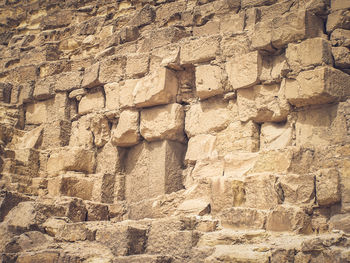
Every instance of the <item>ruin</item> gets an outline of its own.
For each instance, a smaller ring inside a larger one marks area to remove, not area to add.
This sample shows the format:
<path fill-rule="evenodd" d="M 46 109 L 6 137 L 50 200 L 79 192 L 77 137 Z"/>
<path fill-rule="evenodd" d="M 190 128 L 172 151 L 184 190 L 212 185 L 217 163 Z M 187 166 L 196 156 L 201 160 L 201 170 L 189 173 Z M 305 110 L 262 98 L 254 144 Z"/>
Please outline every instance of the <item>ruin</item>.
<path fill-rule="evenodd" d="M 0 262 L 7 263 L 215 263 L 223 262 L 270 263 L 350 262 L 350 0 L 63 0 L 0 0 Z"/>

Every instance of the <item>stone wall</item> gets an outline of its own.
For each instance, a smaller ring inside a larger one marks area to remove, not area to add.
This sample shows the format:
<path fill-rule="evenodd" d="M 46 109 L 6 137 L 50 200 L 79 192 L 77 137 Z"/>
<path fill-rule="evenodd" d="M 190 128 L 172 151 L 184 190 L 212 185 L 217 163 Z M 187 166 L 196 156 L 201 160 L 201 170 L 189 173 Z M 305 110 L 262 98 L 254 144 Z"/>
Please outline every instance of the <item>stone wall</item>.
<path fill-rule="evenodd" d="M 70 0 L 1 0 L 0 7 L 0 246 L 2 262 L 80 262 L 85 263 L 110 262 L 132 263 L 205 262 L 350 262 L 350 0 L 344 0 Z"/>

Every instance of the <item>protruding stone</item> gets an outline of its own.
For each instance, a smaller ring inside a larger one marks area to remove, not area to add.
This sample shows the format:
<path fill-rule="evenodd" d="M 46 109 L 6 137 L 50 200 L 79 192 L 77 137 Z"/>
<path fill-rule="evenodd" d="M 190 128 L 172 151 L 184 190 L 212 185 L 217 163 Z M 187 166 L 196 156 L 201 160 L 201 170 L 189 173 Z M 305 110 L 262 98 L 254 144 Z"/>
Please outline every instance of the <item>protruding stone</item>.
<path fill-rule="evenodd" d="M 101 84 L 99 80 L 99 76 L 100 64 L 98 63 L 96 63 L 91 66 L 85 69 L 84 74 L 84 76 L 81 85 L 82 88 L 93 88 L 98 86 Z"/>
<path fill-rule="evenodd" d="M 112 143 L 117 146 L 125 147 L 129 147 L 134 145 L 138 143 L 140 139 L 139 132 L 139 112 L 135 110 L 124 110 L 120 115 L 118 124 L 112 131 Z"/>
<path fill-rule="evenodd" d="M 285 203 L 294 204 L 308 204 L 314 201 L 315 196 L 314 181 L 314 176 L 311 174 L 300 175 L 294 174 L 287 174 L 279 177 L 278 181 L 281 186 L 283 191 L 284 201 Z"/>
<path fill-rule="evenodd" d="M 137 82 L 133 92 L 134 98 L 134 102 L 137 107 L 148 107 L 158 105 L 166 104 L 174 101 L 177 94 L 178 86 L 178 81 L 175 72 L 172 71 L 166 68 L 162 68 L 159 70 L 149 75 Z"/>
<path fill-rule="evenodd" d="M 79 111 L 78 109 L 79 114 L 85 114 L 104 108 L 105 104 L 105 100 L 104 95 L 102 91 L 96 91 L 98 92 L 90 93 L 86 94 L 81 100 L 79 104 Z"/>
<path fill-rule="evenodd" d="M 322 206 L 326 206 L 335 204 L 341 200 L 340 185 L 340 181 L 339 173 L 335 168 L 331 169 L 324 169 L 320 171 L 316 174 L 316 191 L 317 203 Z"/>
<path fill-rule="evenodd" d="M 221 70 L 218 66 L 205 65 L 196 67 L 196 93 L 198 97 L 202 100 L 216 95 L 221 94 L 224 92 L 222 81 L 222 74 Z"/>
<path fill-rule="evenodd" d="M 148 109 L 142 110 L 141 113 L 140 132 L 143 137 L 148 141 L 163 140 L 163 139 L 183 141 L 184 139 L 184 114 L 183 107 L 179 104 L 174 103 L 164 106 L 160 106 Z"/>
<path fill-rule="evenodd" d="M 195 163 L 197 160 L 208 159 L 213 155 L 216 137 L 212 135 L 208 134 L 201 134 L 190 138 L 185 158 L 185 161 L 191 163 Z"/>
<path fill-rule="evenodd" d="M 196 63 L 205 62 L 215 59 L 216 56 L 219 50 L 219 41 L 218 37 L 208 37 L 206 38 L 201 38 L 187 42 L 181 48 L 180 59 L 180 63 L 183 64 L 192 64 Z"/>
<path fill-rule="evenodd" d="M 293 130 L 290 124 L 291 123 L 274 123 L 266 122 L 261 125 L 260 136 L 260 149 L 265 150 L 283 149 L 292 144 L 293 134 Z"/>

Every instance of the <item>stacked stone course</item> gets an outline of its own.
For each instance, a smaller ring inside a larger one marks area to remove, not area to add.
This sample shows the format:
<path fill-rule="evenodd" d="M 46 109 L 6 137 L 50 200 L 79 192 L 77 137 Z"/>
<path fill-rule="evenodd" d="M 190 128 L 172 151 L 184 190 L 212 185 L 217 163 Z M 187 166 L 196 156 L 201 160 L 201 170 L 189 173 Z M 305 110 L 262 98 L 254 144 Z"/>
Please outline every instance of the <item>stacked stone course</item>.
<path fill-rule="evenodd" d="M 0 0 L 0 262 L 34 263 L 39 262 L 79 263 L 262 262 L 350 262 L 350 0 L 344 0 L 68 0 L 62 1 L 30 0 Z"/>

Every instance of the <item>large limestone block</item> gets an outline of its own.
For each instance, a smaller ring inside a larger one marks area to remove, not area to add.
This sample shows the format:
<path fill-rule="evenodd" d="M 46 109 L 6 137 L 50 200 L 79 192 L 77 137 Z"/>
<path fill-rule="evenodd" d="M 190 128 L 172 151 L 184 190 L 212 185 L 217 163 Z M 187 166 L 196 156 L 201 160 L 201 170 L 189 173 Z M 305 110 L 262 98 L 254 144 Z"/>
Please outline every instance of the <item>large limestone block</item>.
<path fill-rule="evenodd" d="M 84 115 L 76 121 L 72 121 L 71 134 L 69 144 L 69 146 L 73 147 L 76 146 L 81 146 L 85 148 L 92 148 L 93 144 L 93 137 L 92 133 L 90 129 L 90 125 L 91 121 L 90 120 L 91 116 L 89 115 Z"/>
<path fill-rule="evenodd" d="M 129 79 L 125 81 L 119 83 L 119 103 L 120 109 L 124 109 L 133 107 L 135 106 L 134 102 L 134 98 L 135 94 L 134 95 L 134 90 L 139 81 L 138 79 Z"/>
<path fill-rule="evenodd" d="M 70 91 L 75 89 L 79 89 L 81 86 L 82 79 L 82 75 L 81 72 L 77 71 L 73 71 L 69 72 L 64 72 L 59 74 L 55 76 L 54 90 L 57 91 Z"/>
<path fill-rule="evenodd" d="M 176 191 L 182 189 L 182 177 L 181 170 L 184 152 L 184 147 L 181 143 L 169 141 L 161 141 L 149 143 L 144 142 L 130 149 L 127 155 L 125 162 L 126 188 L 125 194 L 127 202 L 136 202 Z"/>
<path fill-rule="evenodd" d="M 105 85 L 104 86 L 105 93 L 106 99 L 106 105 L 105 105 L 107 110 L 114 110 L 119 109 L 120 105 L 120 91 L 120 85 L 116 82 L 114 83 L 109 83 Z"/>
<path fill-rule="evenodd" d="M 243 55 L 237 56 L 229 60 L 226 64 L 226 69 L 230 83 L 234 89 L 247 88 L 252 86 L 258 83 L 259 79 L 262 69 L 262 60 L 261 56 L 258 51 L 254 51 Z"/>
<path fill-rule="evenodd" d="M 339 46 L 350 47 L 350 30 L 341 29 L 337 29 L 332 32 L 330 39 L 333 46 Z"/>
<path fill-rule="evenodd" d="M 290 106 L 287 101 L 284 94 L 284 88 L 277 85 L 258 85 L 248 89 L 239 89 L 237 92 L 237 99 L 239 115 L 241 121 L 253 120 L 256 122 L 280 122 L 286 120 L 287 117 L 290 110 Z"/>
<path fill-rule="evenodd" d="M 118 124 L 112 131 L 112 143 L 117 146 L 125 147 L 129 147 L 138 143 L 140 139 L 139 130 L 139 112 L 135 110 L 124 110 L 120 115 Z"/>
<path fill-rule="evenodd" d="M 141 135 L 148 141 L 163 140 L 165 139 L 183 141 L 184 139 L 184 113 L 182 105 L 174 103 L 164 106 L 160 106 L 143 110 L 141 111 L 140 130 Z"/>
<path fill-rule="evenodd" d="M 50 155 L 47 164 L 47 170 L 48 174 L 53 175 L 57 174 L 61 171 L 77 171 L 89 173 L 93 173 L 95 168 L 95 155 L 93 151 L 92 151 L 77 147 L 72 148 L 63 148 L 56 152 Z"/>
<path fill-rule="evenodd" d="M 110 83 L 119 81 L 125 70 L 126 58 L 121 56 L 115 55 L 117 56 L 110 56 L 108 57 L 104 60 L 100 62 L 99 81 L 99 82 L 104 83 Z"/>
<path fill-rule="evenodd" d="M 293 134 L 293 130 L 290 123 L 276 123 L 266 122 L 261 125 L 260 134 L 260 149 L 265 150 L 283 149 L 292 144 Z"/>
<path fill-rule="evenodd" d="M 228 126 L 231 121 L 235 119 L 233 110 L 229 109 L 229 105 L 221 100 L 209 99 L 211 100 L 206 100 L 200 103 L 191 105 L 190 109 L 186 112 L 185 119 L 185 130 L 188 137 L 191 137 L 200 134 L 205 134 L 210 133 L 217 132 L 224 129 Z"/>
<path fill-rule="evenodd" d="M 233 207 L 223 211 L 219 216 L 223 226 L 234 227 L 240 229 L 264 229 L 265 224 L 267 216 L 267 211 L 241 207 Z"/>
<path fill-rule="evenodd" d="M 287 174 L 279 177 L 278 182 L 282 188 L 284 196 L 284 202 L 291 204 L 308 204 L 314 201 L 315 196 L 314 181 L 314 176 L 311 174 L 305 174 L 301 175 L 295 174 Z"/>
<path fill-rule="evenodd" d="M 350 52 L 348 48 L 346 47 L 333 47 L 332 50 L 333 58 L 334 56 L 335 67 L 343 69 L 347 69 L 350 68 Z"/>
<path fill-rule="evenodd" d="M 194 163 L 198 160 L 203 160 L 208 159 L 212 156 L 216 154 L 213 153 L 214 149 L 216 138 L 215 136 L 208 134 L 201 134 L 190 138 L 185 158 L 185 161 L 189 163 Z"/>
<path fill-rule="evenodd" d="M 122 155 L 120 150 L 116 147 L 109 141 L 104 145 L 102 149 L 100 149 L 97 153 L 96 162 L 97 164 L 96 169 L 96 173 L 109 174 L 116 174 L 116 172 L 120 172 L 121 170 L 121 164 L 122 158 L 121 160 Z"/>
<path fill-rule="evenodd" d="M 102 147 L 104 145 L 109 141 L 110 137 L 110 133 L 109 122 L 106 116 L 100 115 L 101 114 L 97 114 L 91 117 L 90 130 L 92 131 L 94 140 L 94 144 L 98 147 Z"/>
<path fill-rule="evenodd" d="M 96 91 L 98 92 L 90 93 L 86 94 L 80 101 L 78 110 L 79 114 L 85 114 L 89 113 L 93 111 L 97 111 L 105 107 L 105 100 L 104 95 L 102 91 Z"/>
<path fill-rule="evenodd" d="M 347 131 L 349 128 L 344 114 L 346 115 L 349 110 L 346 106 L 349 103 L 341 103 L 338 105 L 332 105 L 325 107 L 321 108 L 302 111 L 298 112 L 298 116 L 295 127 L 296 131 L 296 146 L 323 146 L 335 144 L 340 143 L 348 143 L 350 139 Z"/>
<path fill-rule="evenodd" d="M 269 20 L 264 20 L 256 24 L 254 32 L 252 36 L 252 47 L 259 50 L 266 50 L 270 51 L 277 48 L 278 49 L 282 48 L 289 43 L 313 37 L 322 36 L 323 32 L 323 21 L 312 13 L 305 10 L 299 10 L 297 11 L 290 11 L 280 16 L 277 16 Z"/>
<path fill-rule="evenodd" d="M 189 41 L 184 44 L 181 48 L 180 59 L 180 63 L 183 64 L 192 64 L 196 63 L 205 62 L 215 59 L 216 56 L 219 50 L 219 41 L 221 40 L 217 37 L 208 37 L 204 38 L 201 38 L 194 40 Z"/>
<path fill-rule="evenodd" d="M 342 71 L 326 66 L 314 70 L 301 72 L 296 78 L 295 80 L 287 79 L 285 83 L 285 96 L 290 103 L 298 107 L 317 104 L 325 104 L 331 102 L 337 101 L 350 94 L 350 90 L 347 88 L 350 81 L 350 76 Z"/>
<path fill-rule="evenodd" d="M 148 107 L 158 105 L 166 104 L 174 101 L 177 94 L 178 88 L 178 82 L 176 74 L 171 70 L 164 67 L 149 75 L 137 82 L 133 92 L 134 100 L 136 107 Z"/>
<path fill-rule="evenodd" d="M 62 120 L 58 121 L 54 121 L 49 123 L 46 123 L 42 126 L 44 127 L 42 140 L 41 145 L 41 149 L 47 149 L 59 147 L 66 146 L 69 144 L 71 132 L 71 122 L 69 121 Z"/>
<path fill-rule="evenodd" d="M 126 70 L 126 75 L 131 78 L 144 76 L 148 72 L 149 68 L 149 58 L 147 54 L 137 54 L 135 55 L 131 55 L 127 57 Z"/>
<path fill-rule="evenodd" d="M 42 101 L 34 103 L 28 105 L 26 109 L 26 124 L 41 124 L 47 122 L 48 114 L 48 110 L 47 107 L 49 106 L 47 105 L 52 103 L 53 99 L 46 101 Z"/>
<path fill-rule="evenodd" d="M 278 205 L 281 201 L 278 193 L 276 187 L 276 183 L 277 177 L 269 173 L 262 173 L 260 174 L 254 174 L 250 175 L 245 178 L 245 201 L 244 206 L 247 207 L 261 209 L 270 209 Z"/>
<path fill-rule="evenodd" d="M 346 10 L 339 10 L 332 12 L 328 15 L 326 27 L 326 31 L 329 33 L 339 28 L 340 29 L 350 29 L 350 10 L 344 9 Z"/>
<path fill-rule="evenodd" d="M 344 160 L 341 164 L 340 174 L 341 192 L 341 200 L 342 212 L 349 212 L 350 210 L 350 160 Z"/>
<path fill-rule="evenodd" d="M 262 70 L 260 77 L 262 84 L 269 84 L 280 83 L 284 76 L 290 71 L 290 67 L 287 62 L 286 59 L 285 54 L 280 54 L 282 55 L 270 56 L 272 55 L 265 56 L 263 57 Z"/>
<path fill-rule="evenodd" d="M 303 234 L 307 234 L 311 232 L 311 219 L 301 208 L 288 205 L 280 205 L 275 208 L 268 216 L 266 224 L 266 230 L 271 231 L 276 231 L 280 232 L 287 231 L 291 231 Z"/>
<path fill-rule="evenodd" d="M 196 93 L 198 97 L 202 100 L 216 95 L 221 94 L 224 92 L 222 81 L 222 73 L 220 67 L 216 66 L 207 65 L 203 65 L 201 66 L 197 66 L 196 69 Z"/>
<path fill-rule="evenodd" d="M 224 156 L 230 153 L 238 151 L 249 152 L 255 152 L 259 150 L 259 126 L 252 121 L 249 121 L 245 123 L 239 121 L 235 121 L 229 125 L 226 129 L 221 131 L 217 133 L 215 144 L 215 150 L 218 152 L 219 156 Z"/>
<path fill-rule="evenodd" d="M 338 202 L 340 202 L 341 198 L 340 187 L 340 181 L 339 172 L 334 168 L 330 168 L 332 169 L 323 169 L 319 171 L 316 175 L 316 191 L 317 203 L 322 206 L 327 206 L 332 205 Z"/>
<path fill-rule="evenodd" d="M 287 61 L 289 65 L 292 70 L 298 72 L 309 67 L 315 66 L 321 66 L 325 64 L 332 65 L 333 60 L 332 59 L 332 54 L 330 45 L 328 41 L 323 38 L 311 38 L 313 39 L 308 39 L 300 43 L 294 44 L 296 43 L 290 43 L 286 51 L 286 55 Z"/>
<path fill-rule="evenodd" d="M 81 85 L 82 88 L 93 88 L 98 86 L 101 84 L 99 80 L 100 63 L 98 62 L 85 69 L 84 74 Z"/>
<path fill-rule="evenodd" d="M 350 1 L 348 0 L 331 0 L 331 7 L 332 11 L 335 11 L 341 9 L 346 9 L 350 8 Z"/>

